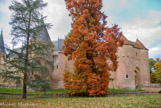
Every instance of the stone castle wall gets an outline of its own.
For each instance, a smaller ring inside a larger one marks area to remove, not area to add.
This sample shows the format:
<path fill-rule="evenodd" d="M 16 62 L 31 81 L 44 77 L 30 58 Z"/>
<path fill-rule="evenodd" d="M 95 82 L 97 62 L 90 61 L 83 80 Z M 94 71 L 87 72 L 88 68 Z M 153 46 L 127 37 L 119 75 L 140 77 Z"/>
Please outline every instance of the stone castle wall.
<path fill-rule="evenodd" d="M 137 85 L 146 84 L 150 83 L 149 62 L 148 64 L 148 50 L 134 48 L 133 46 L 127 45 L 122 46 L 124 47 L 120 47 L 117 53 L 118 57 L 119 65 L 118 63 L 118 68 L 116 72 L 111 72 L 111 74 L 110 78 L 112 79 L 109 84 L 109 88 L 122 89 L 136 89 Z M 61 52 L 57 51 L 54 51 L 53 55 L 54 69 L 54 70 L 51 75 L 52 80 L 51 81 L 52 85 L 52 89 L 64 89 L 63 74 L 65 70 L 69 70 L 69 71 L 73 72 L 74 67 L 73 64 L 75 62 L 71 61 L 68 61 L 67 57 Z M 0 84 L 4 84 L 6 83 L 2 82 L 2 77 L 0 80 Z M 2 56 L 0 62 L 3 64 L 3 59 Z M 3 56 L 5 55 L 1 55 Z M 0 68 L 2 68 L 1 66 Z"/>
<path fill-rule="evenodd" d="M 16 81 L 12 79 L 3 80 L 5 79 L 0 76 L 0 88 L 17 88 Z M 51 80 L 52 72 L 53 74 L 53 69 L 48 65 L 46 65 L 46 63 L 42 61 L 40 61 L 43 66 L 47 66 L 49 73 L 50 74 L 42 74 L 41 77 L 39 73 L 40 72 L 36 72 L 33 74 L 37 75 L 35 74 L 39 74 L 39 75 L 41 78 L 42 79 Z M 0 72 L 2 69 L 6 69 L 5 68 L 2 64 L 6 63 L 4 62 L 4 58 L 6 58 L 6 54 L 1 54 L 0 52 L 0 65 L 1 63 L 0 68 Z M 48 55 L 45 59 L 52 62 L 53 60 L 53 55 L 52 57 L 53 53 L 53 48 L 52 48 L 48 51 L 47 55 L 48 53 Z M 21 82 L 18 86 L 18 88 L 22 88 L 22 82 L 23 82 L 21 79 Z M 19 75 L 22 79 L 23 78 L 23 73 L 19 73 Z M 34 75 L 32 74 L 33 75 L 29 76 L 30 79 L 34 79 Z M 31 57 L 36 56 L 33 54 L 28 57 Z M 14 60 L 14 57 L 10 57 L 12 58 L 8 58 L 12 60 L 13 58 Z M 43 42 L 43 44 L 49 44 L 44 42 Z M 31 92 L 32 89 L 28 87 Z M 14 69 L 16 68 L 11 68 Z M 14 73 L 13 75 L 15 75 Z M 52 84 L 51 86 L 53 86 Z"/>
<path fill-rule="evenodd" d="M 134 90 L 138 86 L 141 84 L 150 83 L 149 62 L 148 64 L 148 50 L 134 48 L 133 46 L 129 45 L 125 45 L 122 47 L 120 47 L 117 53 L 118 57 L 119 65 L 118 63 L 118 68 L 116 72 L 111 72 L 111 79 L 112 79 L 109 84 L 109 88 L 122 89 L 129 89 Z M 73 71 L 73 61 L 68 61 L 66 56 L 62 53 L 57 53 L 59 52 L 55 53 L 55 59 L 54 61 L 55 65 L 55 70 L 54 70 L 52 75 L 53 87 L 55 89 L 64 89 L 64 88 L 63 76 L 64 70 L 69 69 L 67 70 Z"/>
<path fill-rule="evenodd" d="M 160 93 L 161 91 L 161 83 L 154 83 L 152 84 L 145 84 L 141 85 L 141 89 L 145 91 L 154 92 Z"/>
<path fill-rule="evenodd" d="M 142 45 L 140 41 L 132 42 L 128 41 L 125 37 L 123 37 L 125 44 L 124 43 L 123 47 L 119 47 L 117 54 L 118 56 L 118 62 L 119 62 L 117 71 L 115 72 L 111 72 L 109 87 L 109 88 L 120 89 L 132 89 L 130 90 L 137 89 L 140 85 L 145 84 L 149 84 L 150 82 L 149 61 L 148 63 L 148 50 Z M 71 61 L 68 61 L 67 57 L 61 51 L 54 51 L 53 54 L 50 52 L 48 53 L 51 54 L 53 58 L 48 58 L 52 60 L 53 60 L 54 66 L 54 71 L 50 70 L 51 72 L 51 73 L 48 78 L 51 78 L 52 88 L 53 89 L 64 89 L 63 74 L 65 70 L 69 70 L 69 71 L 73 72 L 74 67 L 73 64 L 75 62 Z M 2 53 L 0 56 L 0 64 L 3 64 L 3 60 L 2 60 L 4 55 Z M 0 85 L 2 81 L 1 80 L 3 79 L 0 79 Z M 0 69 L 2 68 L 0 65 Z"/>
<path fill-rule="evenodd" d="M 68 61 L 67 57 L 62 53 L 58 52 L 55 51 L 54 54 L 54 70 L 52 74 L 52 79 L 53 89 L 64 89 L 63 74 L 65 70 L 68 70 L 72 72 L 74 67 L 73 68 L 73 63 L 75 62 L 71 61 Z"/>
<path fill-rule="evenodd" d="M 118 53 L 118 62 L 119 60 L 118 68 L 116 72 L 112 73 L 114 75 L 112 75 L 114 79 L 113 82 L 111 82 L 109 86 L 110 88 L 121 89 L 136 89 L 136 85 L 137 86 L 141 85 L 139 84 L 150 83 L 149 65 L 148 60 L 148 50 L 140 49 L 135 48 L 129 45 L 124 45 L 123 47 L 119 48 Z"/>

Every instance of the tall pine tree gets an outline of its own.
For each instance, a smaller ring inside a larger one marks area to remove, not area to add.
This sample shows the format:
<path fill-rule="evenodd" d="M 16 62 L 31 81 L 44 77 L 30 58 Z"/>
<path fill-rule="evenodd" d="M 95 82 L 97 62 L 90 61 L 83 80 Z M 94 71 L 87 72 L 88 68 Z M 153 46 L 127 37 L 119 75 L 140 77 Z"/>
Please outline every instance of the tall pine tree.
<path fill-rule="evenodd" d="M 122 45 L 122 42 L 120 38 L 122 34 L 119 31 L 118 25 L 114 25 L 112 28 L 106 27 L 106 16 L 102 11 L 101 13 L 102 5 L 102 0 L 65 0 L 67 8 L 69 11 L 72 18 L 73 23 L 72 24 L 72 29 L 68 36 L 66 38 L 64 42 L 64 54 L 69 57 L 67 58 L 70 60 L 74 60 L 74 66 L 75 68 L 73 73 L 66 70 L 64 76 L 65 88 L 69 90 L 71 94 L 76 94 L 85 93 L 86 95 L 93 96 L 101 96 L 106 95 L 108 90 L 109 77 L 109 73 L 110 71 L 114 71 L 116 70 L 118 65 L 116 52 L 117 52 L 118 47 Z"/>
<path fill-rule="evenodd" d="M 17 49 L 13 50 L 9 50 L 9 58 L 5 59 L 5 63 L 4 65 L 5 67 L 2 73 L 3 73 L 3 77 L 11 79 L 16 80 L 17 83 L 20 83 L 22 80 L 23 90 L 23 94 L 22 98 L 27 98 L 27 86 L 28 86 L 41 89 L 45 91 L 47 87 L 50 87 L 50 80 L 49 75 L 53 68 L 52 60 L 51 57 L 53 46 L 51 42 L 49 41 L 44 41 L 38 40 L 44 35 L 43 31 L 50 27 L 50 24 L 45 24 L 44 21 L 45 17 L 41 14 L 43 12 L 41 11 L 43 7 L 47 6 L 48 5 L 41 0 L 21 0 L 21 2 L 15 1 L 17 0 L 12 0 L 12 5 L 8 8 L 12 11 L 12 15 L 10 24 L 12 25 L 12 29 L 11 34 L 13 35 L 13 39 L 12 40 L 13 46 L 16 46 L 17 44 L 21 44 L 21 47 Z"/>

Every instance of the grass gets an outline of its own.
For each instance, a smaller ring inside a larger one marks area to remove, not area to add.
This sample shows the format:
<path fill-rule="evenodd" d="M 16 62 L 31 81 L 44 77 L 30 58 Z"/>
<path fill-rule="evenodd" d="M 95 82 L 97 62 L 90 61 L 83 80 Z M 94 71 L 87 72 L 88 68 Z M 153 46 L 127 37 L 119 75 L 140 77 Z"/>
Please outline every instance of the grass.
<path fill-rule="evenodd" d="M 4 107 L 8 105 L 8 107 L 13 108 L 21 107 L 26 108 L 30 108 L 28 107 L 35 108 L 161 108 L 161 96 L 160 94 L 158 95 L 146 96 L 142 96 L 124 97 L 95 97 L 81 98 L 83 97 L 75 98 L 46 98 L 28 99 L 0 99 L 0 107 Z"/>
<path fill-rule="evenodd" d="M 23 90 L 21 89 L 10 89 L 4 88 L 0 88 L 0 93 L 7 93 L 18 94 L 22 94 L 23 92 Z M 47 91 L 46 93 L 66 93 L 69 91 L 65 90 L 49 90 L 51 91 Z M 27 94 L 43 94 L 44 92 L 27 92 Z"/>
<path fill-rule="evenodd" d="M 23 90 L 21 89 L 14 89 L 0 88 L 0 93 L 9 93 L 18 94 L 22 94 L 23 92 Z M 123 90 L 113 89 L 109 89 L 109 93 L 117 93 L 130 92 L 141 92 L 144 90 Z M 68 93 L 68 91 L 66 90 L 49 90 L 51 91 L 47 91 L 46 93 Z M 43 94 L 44 92 L 27 92 L 27 94 Z"/>
<path fill-rule="evenodd" d="M 22 89 L 10 89 L 4 88 L 0 88 L 0 93 L 9 93 L 22 94 Z"/>
<path fill-rule="evenodd" d="M 130 92 L 141 92 L 145 90 L 125 90 L 113 89 L 109 89 L 109 93 L 117 93 Z"/>

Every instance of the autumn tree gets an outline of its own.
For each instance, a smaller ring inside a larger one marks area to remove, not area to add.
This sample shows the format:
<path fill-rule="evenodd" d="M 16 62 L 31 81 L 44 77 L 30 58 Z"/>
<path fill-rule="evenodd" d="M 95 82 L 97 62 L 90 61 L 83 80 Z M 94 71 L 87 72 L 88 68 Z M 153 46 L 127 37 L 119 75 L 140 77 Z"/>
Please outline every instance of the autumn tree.
<path fill-rule="evenodd" d="M 161 62 L 156 62 L 154 66 L 155 68 L 156 80 L 157 83 L 161 83 Z"/>
<path fill-rule="evenodd" d="M 102 0 L 65 0 L 67 8 L 70 13 L 69 15 L 72 17 L 72 29 L 71 31 L 66 38 L 64 42 L 64 54 L 69 57 L 67 58 L 70 60 L 74 60 L 74 72 L 71 72 L 67 70 L 65 71 L 64 76 L 65 88 L 68 89 L 71 94 L 78 94 L 83 93 L 89 96 L 103 96 L 107 94 L 109 81 L 110 71 L 116 71 L 117 67 L 118 67 L 117 56 L 116 54 L 118 47 L 122 45 L 122 42 L 120 38 L 122 34 L 119 31 L 118 25 L 114 25 L 112 28 L 106 27 L 107 22 L 106 21 L 106 15 L 101 11 L 102 7 Z"/>
<path fill-rule="evenodd" d="M 150 73 L 150 77 L 151 83 L 155 83 L 160 82 L 159 80 L 160 72 L 159 71 L 161 59 L 159 58 L 155 58 L 157 59 L 150 58 L 149 61 Z"/>
<path fill-rule="evenodd" d="M 160 58 L 156 58 L 156 62 L 161 62 L 161 59 Z"/>
<path fill-rule="evenodd" d="M 49 27 L 49 24 L 45 24 L 44 21 L 45 17 L 43 16 L 41 11 L 43 7 L 44 7 L 48 4 L 46 3 L 45 3 L 41 0 L 22 0 L 21 2 L 15 1 L 17 0 L 12 0 L 12 4 L 8 8 L 12 11 L 12 15 L 10 24 L 12 25 L 12 29 L 11 33 L 13 37 L 12 41 L 14 48 L 18 43 L 22 46 L 17 49 L 12 50 L 8 48 L 9 55 L 10 59 L 5 59 L 5 62 L 4 67 L 7 67 L 0 73 L 2 74 L 4 78 L 15 80 L 20 83 L 20 81 L 22 81 L 23 89 L 23 94 L 22 98 L 27 98 L 27 88 L 28 86 L 37 88 L 41 88 L 45 91 L 48 86 L 49 88 L 50 83 L 48 78 L 50 70 L 48 70 L 53 68 L 53 66 L 52 61 L 51 61 L 49 52 L 52 51 L 53 46 L 52 43 L 45 42 L 41 42 L 37 41 L 40 37 L 40 33 L 45 29 Z"/>
<path fill-rule="evenodd" d="M 156 80 L 156 74 L 155 73 L 151 73 L 150 76 L 150 82 L 152 83 L 156 83 L 157 81 L 156 82 L 157 78 Z"/>

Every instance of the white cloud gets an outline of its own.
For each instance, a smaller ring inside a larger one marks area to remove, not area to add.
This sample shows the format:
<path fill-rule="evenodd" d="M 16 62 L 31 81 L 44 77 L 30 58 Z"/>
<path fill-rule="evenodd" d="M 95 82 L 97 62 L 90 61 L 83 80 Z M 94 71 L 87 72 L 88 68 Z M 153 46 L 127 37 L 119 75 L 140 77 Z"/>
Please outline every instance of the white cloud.
<path fill-rule="evenodd" d="M 154 17 L 150 15 L 146 18 L 141 18 L 133 19 L 133 20 L 120 23 L 119 26 L 123 27 L 122 28 L 122 30 L 124 34 L 128 39 L 133 41 L 137 39 L 135 38 L 139 38 L 146 46 L 150 46 L 153 42 L 161 38 L 161 26 L 159 26 L 159 24 L 161 20 L 161 14 L 160 17 L 154 18 Z"/>
<path fill-rule="evenodd" d="M 0 26 L 0 30 L 2 28 L 3 29 L 4 43 L 8 45 L 8 46 L 12 46 L 11 45 L 10 41 L 11 43 L 11 37 L 10 33 L 11 27 L 9 24 L 11 13 L 8 7 L 11 3 L 10 0 L 5 0 L 7 1 L 2 0 L 4 1 L 0 2 L 4 4 L 3 5 L 1 4 L 0 7 L 1 5 L 0 9 L 2 10 L 4 17 L 3 15 L 4 18 L 1 23 Z"/>
<path fill-rule="evenodd" d="M 3 24 L 3 31 L 4 43 L 11 47 L 11 38 L 12 38 L 10 33 L 11 27 L 9 24 Z"/>
<path fill-rule="evenodd" d="M 151 11 L 153 10 L 149 11 L 149 15 L 146 17 L 137 17 L 136 19 L 132 19 L 127 21 L 121 21 L 116 24 L 120 25 L 118 26 L 121 27 L 124 34 L 128 39 L 134 41 L 135 41 L 137 37 L 144 45 L 148 47 L 157 40 L 160 39 L 161 39 L 161 27 L 159 24 L 161 21 L 161 12 L 159 11 Z M 59 35 L 59 38 L 62 38 L 70 32 L 71 26 L 71 17 L 68 16 L 69 13 L 67 9 L 66 8 L 65 1 L 63 0 L 45 0 L 43 1 L 48 3 L 48 6 L 44 8 L 43 14 L 46 16 L 47 16 L 46 22 L 50 23 L 53 25 L 52 29 L 49 30 L 49 33 L 52 40 L 57 40 Z M 108 12 L 110 12 L 119 13 L 117 12 L 123 9 L 128 10 L 126 9 L 134 8 L 134 4 L 131 4 L 137 2 L 140 0 L 135 0 L 132 2 L 131 2 L 127 0 L 103 0 L 103 10 L 109 15 Z M 4 5 L 1 6 L 0 9 L 2 9 L 3 13 L 5 13 L 6 22 L 1 22 L 0 27 L 1 29 L 3 26 L 4 39 L 6 44 L 7 42 L 8 46 L 11 39 L 10 33 L 11 27 L 8 23 L 10 19 L 10 15 L 11 13 L 8 8 L 8 7 L 11 2 L 11 0 L 7 0 Z M 113 14 L 107 17 L 108 25 L 109 26 L 110 26 L 118 21 L 120 17 L 115 17 L 119 15 Z M 150 49 L 150 56 L 154 55 L 153 51 L 155 52 L 154 50 Z"/>
<path fill-rule="evenodd" d="M 3 4 L 0 4 L 0 10 L 3 14 L 5 16 L 2 16 L 6 18 L 3 20 L 5 22 L 1 22 L 4 24 L 7 23 L 8 20 L 9 22 L 11 13 L 8 7 L 11 3 L 11 2 L 7 0 L 8 1 L 3 2 L 5 1 L 0 2 L 1 3 Z"/>
<path fill-rule="evenodd" d="M 134 6 L 131 4 L 132 3 L 128 1 L 130 0 L 103 0 L 103 7 L 106 11 L 110 10 L 121 9 L 127 8 L 131 8 Z"/>
<path fill-rule="evenodd" d="M 5 0 L 0 0 L 0 3 L 5 3 L 7 1 Z"/>
<path fill-rule="evenodd" d="M 121 0 L 121 5 L 123 6 L 127 6 L 129 4 L 128 1 L 129 0 Z"/>
<path fill-rule="evenodd" d="M 52 29 L 49 30 L 49 33 L 52 40 L 57 40 L 59 35 L 59 38 L 64 38 L 64 36 L 68 34 L 70 31 L 71 22 L 71 18 L 67 15 L 69 14 L 67 10 L 65 5 L 65 1 L 63 0 L 46 0 L 45 2 L 49 3 L 48 4 L 48 6 L 44 8 L 44 15 L 47 16 L 47 22 L 51 23 L 53 26 L 52 25 Z"/>
<path fill-rule="evenodd" d="M 65 5 L 65 1 L 63 0 L 44 0 L 45 3 L 48 3 L 47 7 L 44 8 L 43 13 L 46 17 L 47 16 L 46 22 L 49 23 L 51 23 L 53 25 L 51 29 L 49 31 L 48 29 L 49 33 L 49 34 L 51 38 L 51 40 L 57 40 L 59 35 L 59 38 L 64 38 L 65 34 L 66 36 L 70 30 L 71 23 L 71 19 L 68 15 L 68 12 Z M 0 8 L 5 15 L 6 16 L 2 16 L 5 18 L 5 21 L 1 22 L 0 27 L 3 28 L 3 33 L 5 37 L 4 38 L 5 43 L 9 45 L 11 40 L 11 34 L 10 36 L 11 26 L 10 27 L 9 22 L 11 17 L 11 13 L 9 9 L 7 8 L 10 6 L 11 2 L 11 0 L 7 0 L 5 3 L 5 5 L 2 5 Z M 17 0 L 20 1 L 22 0 Z"/>
<path fill-rule="evenodd" d="M 150 57 L 154 57 L 161 53 L 157 53 L 160 52 L 161 52 L 161 46 L 152 46 L 152 48 L 151 49 L 151 45 L 157 41 L 157 40 L 161 40 L 161 26 L 159 24 L 161 20 L 161 12 L 155 11 L 149 11 L 149 15 L 145 18 L 139 18 L 133 19 L 127 22 L 128 21 L 121 22 L 119 25 L 122 29 L 124 35 L 130 40 L 135 41 L 137 37 L 146 47 L 150 48 L 149 49 L 149 55 Z"/>
<path fill-rule="evenodd" d="M 158 47 L 154 47 L 149 50 L 149 56 L 151 57 L 155 57 L 153 56 L 157 57 L 161 57 L 161 46 L 156 46 Z"/>
<path fill-rule="evenodd" d="M 149 15 L 153 18 L 159 18 L 161 16 L 161 12 L 159 11 L 154 11 L 150 10 L 149 13 Z"/>

